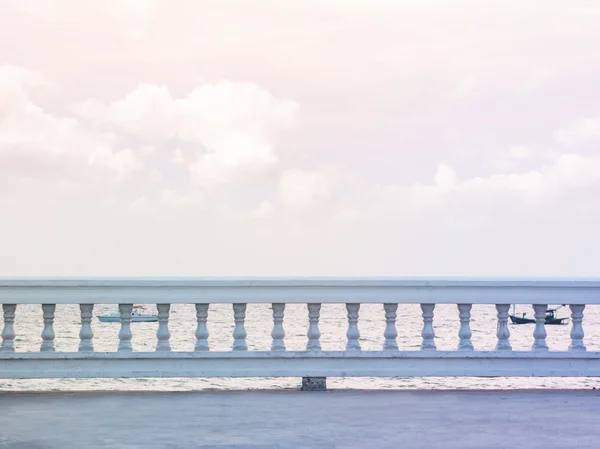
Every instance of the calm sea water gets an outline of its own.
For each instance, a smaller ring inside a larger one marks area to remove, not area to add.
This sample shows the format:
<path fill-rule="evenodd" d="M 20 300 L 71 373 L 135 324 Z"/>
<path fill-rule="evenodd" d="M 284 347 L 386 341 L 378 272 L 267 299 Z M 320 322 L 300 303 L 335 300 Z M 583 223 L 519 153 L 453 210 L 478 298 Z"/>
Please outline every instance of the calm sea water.
<path fill-rule="evenodd" d="M 48 390 L 66 391 L 73 390 L 132 390 L 179 391 L 210 389 L 298 388 L 299 378 L 177 378 L 172 379 L 112 379 L 0 380 L 0 389 L 5 391 Z M 433 378 L 329 378 L 327 386 L 331 388 L 391 389 L 452 389 L 456 388 L 499 389 L 530 388 L 585 388 L 600 387 L 600 381 L 591 378 Z M 17 306 L 15 325 L 17 336 L 15 343 L 17 351 L 38 352 L 43 328 L 41 305 Z M 346 343 L 347 318 L 344 304 L 322 305 L 320 323 L 322 350 L 343 350 Z M 194 305 L 172 305 L 170 322 L 172 351 L 194 351 L 196 318 Z M 268 304 L 248 305 L 246 317 L 247 343 L 250 350 L 269 350 L 271 345 L 272 313 Z M 77 351 L 79 340 L 79 307 L 75 305 L 57 305 L 55 317 L 56 351 Z M 209 342 L 213 351 L 227 351 L 231 348 L 234 323 L 232 305 L 211 305 L 209 312 Z M 366 350 L 380 350 L 383 343 L 385 322 L 382 304 L 361 305 L 359 324 L 362 348 Z M 472 341 L 477 350 L 493 350 L 496 343 L 496 309 L 490 305 L 474 305 L 472 311 Z M 418 349 L 421 342 L 422 319 L 419 305 L 399 305 L 397 323 L 399 348 L 409 350 Z M 453 305 L 437 305 L 435 311 L 434 325 L 438 350 L 453 350 L 457 347 L 459 325 L 457 307 Z M 286 345 L 289 350 L 301 350 L 305 349 L 308 324 L 306 305 L 286 305 L 284 325 L 286 333 Z M 119 323 L 100 323 L 95 316 L 93 322 L 95 351 L 117 351 Z M 587 306 L 584 320 L 585 342 L 589 351 L 600 351 L 600 306 Z M 134 351 L 153 351 L 156 343 L 157 323 L 132 323 Z M 547 340 L 551 350 L 567 350 L 570 340 L 570 324 L 563 326 L 547 326 Z M 533 325 L 509 325 L 513 350 L 528 350 L 532 343 Z M 94 309 L 94 315 L 116 312 L 116 306 L 98 305 Z M 532 317 L 532 308 L 528 306 L 517 306 L 517 313 L 527 312 Z M 562 308 L 557 316 L 570 316 L 569 308 Z M 154 311 L 156 306 L 148 305 L 146 311 Z"/>

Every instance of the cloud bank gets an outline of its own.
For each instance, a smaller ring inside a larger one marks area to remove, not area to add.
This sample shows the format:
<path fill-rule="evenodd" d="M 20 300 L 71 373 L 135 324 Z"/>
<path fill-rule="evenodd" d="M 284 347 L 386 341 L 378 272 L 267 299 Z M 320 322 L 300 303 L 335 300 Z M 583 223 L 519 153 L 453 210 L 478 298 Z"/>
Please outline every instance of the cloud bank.
<path fill-rule="evenodd" d="M 301 2 L 215 4 L 211 2 L 118 1 L 103 3 L 50 0 L 46 2 L 4 2 L 0 11 L 0 89 L 0 240 L 5 256 L 0 263 L 4 275 L 345 275 L 596 275 L 595 261 L 600 245 L 595 237 L 600 220 L 600 99 L 595 87 L 600 67 L 593 42 L 600 38 L 597 26 L 600 10 L 586 2 L 525 2 L 503 5 L 404 1 L 367 3 L 326 1 L 316 9 Z"/>

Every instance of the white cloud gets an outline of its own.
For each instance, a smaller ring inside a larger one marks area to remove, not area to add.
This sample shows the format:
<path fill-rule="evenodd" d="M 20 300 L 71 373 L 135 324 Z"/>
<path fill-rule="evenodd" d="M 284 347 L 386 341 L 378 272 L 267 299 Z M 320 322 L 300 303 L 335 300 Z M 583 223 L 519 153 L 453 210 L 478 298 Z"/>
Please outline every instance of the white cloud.
<path fill-rule="evenodd" d="M 373 187 L 354 175 L 334 167 L 322 167 L 315 170 L 289 169 L 283 172 L 279 181 L 278 192 L 278 199 L 286 213 L 292 221 L 292 226 L 296 229 L 318 226 L 325 222 L 354 222 L 364 217 L 363 212 L 368 214 L 372 206 L 368 201 L 373 199 L 372 192 Z"/>
<path fill-rule="evenodd" d="M 228 81 L 221 81 L 216 83 L 199 86 L 180 98 L 173 97 L 166 86 L 142 84 L 122 99 L 106 105 L 93 101 L 84 102 L 76 109 L 79 113 L 98 124 L 111 123 L 143 139 L 160 140 L 164 141 L 175 138 L 182 142 L 195 145 L 195 157 L 188 164 L 192 181 L 196 186 L 210 188 L 233 185 L 253 179 L 273 170 L 279 164 L 279 154 L 274 144 L 277 134 L 293 124 L 298 107 L 294 101 L 278 99 L 264 89 L 252 83 L 239 83 Z M 179 156 L 178 162 L 185 162 Z"/>
<path fill-rule="evenodd" d="M 493 216 L 554 206 L 563 200 L 576 200 L 587 191 L 596 192 L 600 189 L 600 157 L 586 157 L 575 154 L 562 154 L 546 165 L 536 170 L 500 173 L 484 177 L 475 177 L 459 180 L 453 168 L 447 165 L 440 165 L 429 183 L 377 185 L 359 181 L 349 174 L 330 169 L 310 171 L 294 169 L 283 172 L 279 188 L 279 198 L 287 210 L 310 221 L 345 216 L 355 219 L 359 218 L 376 223 L 436 216 L 436 220 L 450 219 L 455 223 L 461 222 L 465 224 L 487 220 Z"/>
<path fill-rule="evenodd" d="M 30 71 L 18 67 L 2 66 L 0 70 L 0 159 L 0 169 L 7 175 L 35 179 L 52 179 L 60 182 L 95 183 L 118 183 L 126 180 L 135 173 L 142 169 L 143 162 L 131 148 L 122 147 L 115 142 L 114 136 L 84 128 L 77 118 L 51 114 L 31 100 L 30 89 L 37 86 L 48 84 L 42 77 Z"/>
<path fill-rule="evenodd" d="M 197 160 L 189 166 L 193 183 L 201 187 L 229 186 L 249 181 L 273 170 L 277 165 L 279 160 L 277 154 L 272 146 L 260 141 L 253 140 L 251 136 L 241 133 L 224 137 L 214 149 L 205 153 L 197 153 Z"/>
<path fill-rule="evenodd" d="M 207 203 L 205 198 L 201 193 L 196 192 L 183 193 L 165 188 L 153 194 L 143 194 L 132 201 L 130 206 L 133 211 L 139 212 L 159 214 L 168 213 L 174 210 L 190 210 L 197 209 L 204 210 Z"/>
<path fill-rule="evenodd" d="M 441 164 L 438 169 L 434 178 L 435 184 L 442 190 L 448 190 L 453 188 L 457 183 L 457 177 L 455 172 L 451 167 Z"/>
<path fill-rule="evenodd" d="M 448 168 L 444 170 L 444 175 L 440 177 L 440 171 L 436 174 L 435 183 L 437 190 L 432 190 L 430 186 L 425 186 L 433 195 L 430 199 L 433 204 L 449 206 L 457 210 L 461 209 L 467 216 L 481 205 L 502 205 L 511 208 L 546 206 L 554 204 L 561 199 L 579 195 L 583 189 L 600 187 L 600 157 L 586 157 L 575 154 L 561 154 L 552 163 L 535 170 L 520 172 L 495 174 L 487 177 L 475 177 L 458 182 L 453 175 L 454 171 Z M 449 186 L 454 188 L 449 192 L 450 198 L 446 195 L 443 201 L 440 196 L 448 191 Z M 445 182 L 440 182 L 441 177 Z"/>
<path fill-rule="evenodd" d="M 29 91 L 40 86 L 47 86 L 49 83 L 39 74 L 30 70 L 18 66 L 10 65 L 0 65 L 0 121 L 6 119 L 12 114 L 19 111 L 23 111 L 27 106 L 29 98 Z"/>
<path fill-rule="evenodd" d="M 582 118 L 572 123 L 568 126 L 560 130 L 556 133 L 556 137 L 559 142 L 565 145 L 571 145 L 584 144 L 590 142 L 600 141 L 600 117 L 593 117 L 589 118 Z"/>
<path fill-rule="evenodd" d="M 249 217 L 256 219 L 266 219 L 270 217 L 274 214 L 274 206 L 270 201 L 262 200 L 258 207 L 252 210 Z"/>
<path fill-rule="evenodd" d="M 298 214 L 309 213 L 319 208 L 324 207 L 332 203 L 335 198 L 338 191 L 343 188 L 344 180 L 338 171 L 332 170 L 308 171 L 297 169 L 290 169 L 283 172 L 280 180 L 279 189 L 279 197 L 285 207 L 292 212 Z"/>
<path fill-rule="evenodd" d="M 158 139 L 170 139 L 175 134 L 175 125 L 177 118 L 175 112 L 175 103 L 167 87 L 145 83 L 141 83 L 135 90 L 127 94 L 124 98 L 107 105 L 102 104 L 96 100 L 87 100 L 73 109 L 82 116 L 92 120 L 99 125 L 106 123 L 114 123 L 126 131 L 150 141 Z"/>
<path fill-rule="evenodd" d="M 174 97 L 166 86 L 143 84 L 119 100 L 106 104 L 96 101 L 83 102 L 75 110 L 79 115 L 69 116 L 54 114 L 34 102 L 30 94 L 33 89 L 48 83 L 42 77 L 20 67 L 3 67 L 0 71 L 0 97 L 4 108 L 0 117 L 0 157 L 3 173 L 35 180 L 52 179 L 60 191 L 73 191 L 76 185 L 118 185 L 134 179 L 174 179 L 175 175 L 162 165 L 159 170 L 148 167 L 147 158 L 155 148 L 167 148 L 167 159 L 188 171 L 191 184 L 175 186 L 174 181 L 166 181 L 154 190 L 133 189 L 134 207 L 140 209 L 151 207 L 202 208 L 213 203 L 207 197 L 215 187 L 234 187 L 247 184 L 282 169 L 280 151 L 275 144 L 278 133 L 292 125 L 298 106 L 292 101 L 278 99 L 267 91 L 251 83 L 222 82 L 200 86 L 180 97 Z M 293 217 L 311 220 L 331 219 L 336 220 L 385 219 L 446 210 L 463 216 L 466 220 L 492 207 L 525 208 L 550 205 L 586 190 L 600 186 L 600 158 L 583 156 L 574 153 L 555 156 L 539 168 L 460 180 L 452 165 L 440 164 L 429 183 L 379 185 L 362 180 L 356 175 L 334 168 L 303 169 L 289 168 L 281 172 L 275 195 L 266 199 L 248 215 L 253 218 L 271 217 L 281 210 Z M 569 127 L 570 135 L 591 137 L 595 120 Z M 531 147 L 513 146 L 508 151 L 508 159 L 531 159 Z M 273 201 L 278 202 L 283 208 L 274 207 Z"/>
<path fill-rule="evenodd" d="M 31 95 L 34 90 L 49 84 L 47 80 L 35 73 L 19 67 L 5 66 L 0 68 L 0 159 L 4 175 L 33 181 L 40 185 L 49 182 L 60 192 L 77 192 L 76 186 L 93 186 L 118 187 L 129 183 L 120 199 L 134 201 L 136 209 L 158 206 L 182 208 L 204 206 L 207 193 L 218 187 L 232 187 L 258 179 L 279 168 L 280 152 L 275 144 L 278 133 L 293 124 L 297 106 L 293 101 L 276 99 L 267 91 L 251 83 L 222 82 L 200 86 L 182 97 L 174 98 L 166 86 L 143 84 L 119 100 L 106 104 L 96 100 L 87 100 L 74 107 L 71 115 L 56 113 L 36 103 Z M 167 158 L 174 164 L 172 169 L 160 163 L 161 155 L 152 156 L 156 161 L 149 165 L 149 158 L 156 149 L 167 150 Z M 174 170 L 177 165 L 188 171 L 189 177 L 179 181 Z M 263 204 L 256 214 L 266 216 L 268 206 Z M 106 198 L 118 199 L 106 190 Z M 162 180 L 162 186 L 148 184 Z"/>

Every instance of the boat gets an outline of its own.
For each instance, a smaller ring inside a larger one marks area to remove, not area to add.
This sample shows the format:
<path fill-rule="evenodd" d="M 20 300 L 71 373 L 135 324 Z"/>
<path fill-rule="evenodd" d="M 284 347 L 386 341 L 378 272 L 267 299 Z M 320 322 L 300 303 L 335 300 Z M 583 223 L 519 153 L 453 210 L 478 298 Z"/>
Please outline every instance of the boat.
<path fill-rule="evenodd" d="M 523 317 L 521 317 L 514 315 L 509 315 L 509 319 L 510 318 L 512 323 L 515 324 L 524 324 L 535 323 L 534 319 L 527 318 L 525 317 L 526 313 L 523 313 Z"/>
<path fill-rule="evenodd" d="M 131 316 L 131 322 L 156 322 L 158 319 L 156 314 L 144 314 L 139 312 L 139 310 L 144 310 L 143 306 L 134 306 Z M 109 323 L 120 322 L 121 320 L 119 311 L 108 315 L 98 315 L 97 317 L 99 321 L 105 323 Z"/>
<path fill-rule="evenodd" d="M 545 323 L 547 325 L 563 325 L 567 323 L 568 318 L 564 317 L 562 318 L 556 317 L 555 312 L 562 307 L 564 307 L 564 305 L 553 308 L 549 308 L 546 310 Z M 535 323 L 535 319 L 526 317 L 527 313 L 523 313 L 522 316 L 517 316 L 515 310 L 515 305 L 513 305 L 513 314 L 509 315 L 510 320 L 514 324 L 528 324 Z"/>

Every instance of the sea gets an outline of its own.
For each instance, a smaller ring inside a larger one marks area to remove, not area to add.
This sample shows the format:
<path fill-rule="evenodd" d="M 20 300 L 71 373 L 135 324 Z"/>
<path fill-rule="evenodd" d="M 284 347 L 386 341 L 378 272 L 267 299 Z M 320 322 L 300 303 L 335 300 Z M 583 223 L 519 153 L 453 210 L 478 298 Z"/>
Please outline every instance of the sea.
<path fill-rule="evenodd" d="M 86 390 L 135 391 L 178 391 L 272 389 L 298 389 L 300 378 L 179 378 L 165 379 L 145 378 L 141 379 L 82 379 L 0 380 L 0 391 L 79 391 Z M 394 378 L 327 378 L 328 389 L 433 389 L 587 389 L 600 388 L 600 380 L 593 378 L 539 378 L 398 377 Z M 18 305 L 15 323 L 15 347 L 17 352 L 39 352 L 43 324 L 41 305 Z M 194 304 L 175 304 L 171 308 L 169 325 L 172 351 L 194 351 L 196 320 Z M 323 304 L 321 311 L 320 325 L 322 350 L 343 350 L 346 343 L 347 317 L 344 304 Z M 269 304 L 248 304 L 245 324 L 249 351 L 262 351 L 271 349 L 272 313 Z M 56 351 L 78 351 L 80 325 L 79 305 L 57 305 L 54 324 Z M 234 323 L 231 303 L 210 305 L 208 323 L 211 351 L 227 351 L 232 348 Z M 380 350 L 383 344 L 385 323 L 384 310 L 382 304 L 362 304 L 359 317 L 360 341 L 363 350 Z M 476 350 L 493 350 L 496 343 L 496 311 L 494 305 L 473 305 L 471 318 L 472 341 Z M 398 306 L 397 328 L 399 349 L 404 350 L 418 350 L 421 342 L 422 319 L 420 307 L 417 303 Z M 455 350 L 458 344 L 459 319 L 456 305 L 437 305 L 435 309 L 434 326 L 438 350 Z M 287 304 L 285 311 L 284 326 L 286 334 L 285 341 L 288 350 L 304 350 L 307 341 L 308 317 L 306 304 Z M 95 351 L 117 351 L 119 323 L 100 323 L 96 316 L 113 313 L 118 309 L 115 305 L 95 305 L 93 322 Z M 589 351 L 600 351 L 600 306 L 586 306 L 584 318 L 585 343 Z M 132 323 L 132 343 L 134 351 L 155 351 L 157 323 Z M 533 340 L 534 324 L 518 325 L 509 324 L 510 340 L 514 350 L 530 350 Z M 551 351 L 564 351 L 570 346 L 570 319 L 569 324 L 560 326 L 546 326 L 548 344 Z M 516 307 L 517 314 L 533 315 L 532 306 L 521 305 Z M 558 317 L 570 317 L 570 311 L 567 306 L 556 311 Z M 155 305 L 146 305 L 146 313 L 155 313 Z"/>

